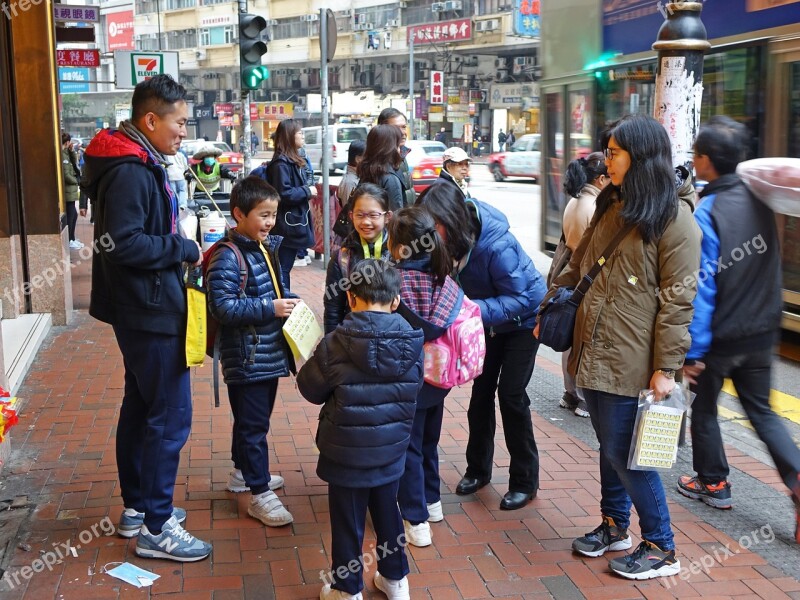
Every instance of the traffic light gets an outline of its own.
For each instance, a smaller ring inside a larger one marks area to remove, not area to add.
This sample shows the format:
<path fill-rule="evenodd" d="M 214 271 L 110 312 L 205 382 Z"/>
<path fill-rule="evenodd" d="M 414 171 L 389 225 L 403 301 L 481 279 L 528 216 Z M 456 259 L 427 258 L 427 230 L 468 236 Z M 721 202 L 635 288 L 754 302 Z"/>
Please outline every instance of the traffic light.
<path fill-rule="evenodd" d="M 261 16 L 245 13 L 239 13 L 240 67 L 242 90 L 257 90 L 269 76 L 269 69 L 261 64 L 261 57 L 267 53 L 267 45 L 260 39 L 261 33 L 267 29 L 267 21 Z"/>

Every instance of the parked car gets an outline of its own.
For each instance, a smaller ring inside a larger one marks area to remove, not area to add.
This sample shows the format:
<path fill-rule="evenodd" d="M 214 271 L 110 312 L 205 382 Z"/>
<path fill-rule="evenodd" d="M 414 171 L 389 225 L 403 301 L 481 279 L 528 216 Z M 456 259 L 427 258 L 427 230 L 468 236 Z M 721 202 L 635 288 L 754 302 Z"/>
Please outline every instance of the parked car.
<path fill-rule="evenodd" d="M 419 193 L 423 191 L 434 182 L 439 175 L 442 165 L 442 157 L 447 147 L 443 142 L 420 140 L 407 140 L 406 146 L 409 150 L 406 159 L 415 191 Z"/>
<path fill-rule="evenodd" d="M 541 174 L 541 134 L 527 134 L 518 138 L 510 151 L 491 153 L 488 158 L 488 167 L 496 181 L 500 182 L 509 177 L 530 177 L 538 181 Z"/>
<path fill-rule="evenodd" d="M 234 152 L 228 144 L 224 142 L 214 141 L 206 141 L 202 139 L 184 140 L 181 145 L 180 149 L 187 157 L 189 165 L 194 165 L 201 161 L 194 160 L 192 157 L 203 145 L 211 145 L 219 149 L 223 152 L 218 158 L 219 163 L 226 166 L 231 172 L 239 172 L 243 167 L 243 155 L 238 152 Z"/>
<path fill-rule="evenodd" d="M 336 169 L 346 170 L 350 142 L 357 140 L 366 140 L 369 130 L 367 126 L 358 124 L 334 124 L 328 126 L 329 164 L 329 171 L 332 175 Z M 306 153 L 315 171 L 321 171 L 322 147 L 322 126 L 317 126 L 303 128 Z"/>

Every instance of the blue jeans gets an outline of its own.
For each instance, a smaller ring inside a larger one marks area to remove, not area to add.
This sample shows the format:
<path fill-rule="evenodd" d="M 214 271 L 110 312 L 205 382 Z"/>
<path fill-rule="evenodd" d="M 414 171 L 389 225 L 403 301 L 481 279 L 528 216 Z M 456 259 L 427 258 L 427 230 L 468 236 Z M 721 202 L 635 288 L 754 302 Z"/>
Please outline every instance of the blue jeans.
<path fill-rule="evenodd" d="M 178 202 L 178 206 L 181 207 L 186 208 L 188 203 L 188 190 L 187 183 L 185 179 L 178 180 L 170 180 L 169 184 L 176 195 Z"/>
<path fill-rule="evenodd" d="M 642 538 L 666 550 L 675 549 L 669 512 L 663 487 L 659 474 L 654 471 L 628 470 L 627 464 L 637 411 L 638 398 L 617 395 L 584 388 L 583 392 L 600 447 L 601 503 L 601 511 L 603 515 L 613 518 L 617 526 L 627 529 L 630 523 L 630 510 L 632 502 L 639 515 Z"/>

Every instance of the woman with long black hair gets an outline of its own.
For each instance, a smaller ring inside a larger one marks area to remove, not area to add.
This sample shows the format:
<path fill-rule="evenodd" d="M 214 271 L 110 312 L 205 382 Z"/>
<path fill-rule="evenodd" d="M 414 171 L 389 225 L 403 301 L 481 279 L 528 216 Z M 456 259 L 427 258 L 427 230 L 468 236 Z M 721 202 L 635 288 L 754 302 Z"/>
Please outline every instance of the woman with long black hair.
<path fill-rule="evenodd" d="M 275 149 L 273 157 L 266 169 L 266 179 L 277 191 L 280 197 L 276 223 L 271 233 L 284 238 L 277 250 L 284 284 L 290 290 L 290 272 L 294 264 L 298 250 L 304 250 L 314 245 L 314 232 L 309 202 L 310 198 L 317 195 L 316 187 L 308 185 L 304 171 L 307 163 L 298 151 L 305 143 L 301 125 L 293 119 L 287 119 L 279 123 L 274 136 Z"/>
<path fill-rule="evenodd" d="M 455 263 L 454 277 L 469 298 L 479 305 L 486 335 L 486 355 L 483 373 L 474 380 L 468 412 L 469 438 L 466 452 L 467 468 L 455 491 L 461 495 L 473 493 L 490 482 L 492 473 L 495 429 L 495 394 L 498 399 L 506 444 L 510 457 L 508 492 L 503 497 L 500 508 L 507 510 L 522 508 L 536 495 L 539 485 L 539 462 L 526 386 L 531 378 L 539 343 L 532 335 L 537 308 L 546 291 L 545 281 L 510 230 L 508 220 L 501 212 L 489 205 L 472 199 L 466 199 L 457 187 L 448 183 L 435 183 L 416 200 L 432 214 L 438 231 Z"/>
<path fill-rule="evenodd" d="M 697 282 L 695 274 L 700 263 L 700 231 L 692 216 L 694 192 L 686 177 L 677 192 L 670 141 L 664 127 L 650 116 L 628 115 L 615 124 L 605 152 L 607 172 L 612 182 L 598 195 L 596 213 L 566 268 L 554 281 L 541 307 L 562 287 L 575 287 L 621 230 L 630 230 L 609 256 L 578 308 L 569 367 L 583 393 L 600 446 L 601 511 L 602 521 L 597 528 L 572 542 L 573 551 L 595 558 L 607 552 L 628 549 L 632 544 L 628 531 L 631 503 L 637 508 L 643 542 L 630 554 L 610 561 L 610 569 L 624 577 L 636 580 L 677 574 L 681 568 L 676 556 L 669 511 L 661 479 L 656 471 L 630 470 L 627 465 L 641 389 L 651 389 L 657 401 L 675 389 L 674 372 L 682 367 L 691 340 L 688 332 Z M 683 290 L 680 294 L 663 294 L 661 290 Z"/>
<path fill-rule="evenodd" d="M 360 183 L 372 183 L 378 185 L 387 191 L 389 198 L 389 211 L 396 211 L 404 206 L 406 184 L 400 169 L 403 162 L 400 149 L 403 139 L 403 132 L 398 126 L 385 124 L 373 127 L 368 134 L 364 156 L 357 168 Z"/>

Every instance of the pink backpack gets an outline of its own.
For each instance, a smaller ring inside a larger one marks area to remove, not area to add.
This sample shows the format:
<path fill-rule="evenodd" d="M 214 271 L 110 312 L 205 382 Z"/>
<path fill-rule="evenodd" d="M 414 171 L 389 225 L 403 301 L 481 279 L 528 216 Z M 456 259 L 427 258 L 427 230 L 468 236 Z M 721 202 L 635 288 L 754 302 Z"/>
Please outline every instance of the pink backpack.
<path fill-rule="evenodd" d="M 482 373 L 486 351 L 484 329 L 479 306 L 464 295 L 460 310 L 454 322 L 442 336 L 424 344 L 424 381 L 433 386 L 446 389 L 461 385 L 474 379 Z"/>

